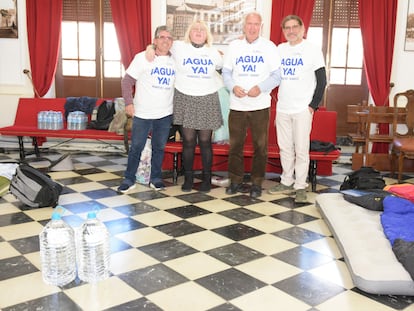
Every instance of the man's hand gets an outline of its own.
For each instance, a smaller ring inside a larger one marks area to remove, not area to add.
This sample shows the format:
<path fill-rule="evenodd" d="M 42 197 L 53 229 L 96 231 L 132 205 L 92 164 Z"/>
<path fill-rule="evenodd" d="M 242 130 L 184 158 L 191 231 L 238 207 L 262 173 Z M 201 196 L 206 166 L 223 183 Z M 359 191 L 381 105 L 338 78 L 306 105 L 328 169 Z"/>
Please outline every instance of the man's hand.
<path fill-rule="evenodd" d="M 234 86 L 233 91 L 233 92 L 237 98 L 238 97 L 241 98 L 247 96 L 247 91 L 242 88 L 243 87 L 238 86 Z"/>
<path fill-rule="evenodd" d="M 257 86 L 255 86 L 251 88 L 247 93 L 248 96 L 251 97 L 256 97 L 260 95 L 261 91 L 259 87 Z"/>
<path fill-rule="evenodd" d="M 134 117 L 134 105 L 132 104 L 127 105 L 125 107 L 125 111 L 128 116 L 133 117 Z"/>

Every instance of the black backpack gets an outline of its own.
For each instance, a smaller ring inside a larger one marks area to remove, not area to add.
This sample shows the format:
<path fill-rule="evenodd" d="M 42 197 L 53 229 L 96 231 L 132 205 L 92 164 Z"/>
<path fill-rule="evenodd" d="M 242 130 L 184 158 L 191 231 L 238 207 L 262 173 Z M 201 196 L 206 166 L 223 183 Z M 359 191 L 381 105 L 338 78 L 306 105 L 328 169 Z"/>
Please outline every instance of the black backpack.
<path fill-rule="evenodd" d="M 383 200 L 388 196 L 392 194 L 387 191 L 378 189 L 371 189 L 369 190 L 363 190 L 364 194 L 360 195 L 356 195 L 344 194 L 344 199 L 349 202 L 360 206 L 370 210 L 379 211 L 383 211 L 384 209 L 383 204 Z"/>
<path fill-rule="evenodd" d="M 381 175 L 379 171 L 376 170 L 371 167 L 361 167 L 360 169 L 352 172 L 347 175 L 344 180 L 341 186 L 340 185 L 340 190 L 355 189 L 362 189 L 360 190 L 369 189 L 383 189 L 385 186 L 385 182 Z"/>
<path fill-rule="evenodd" d="M 115 111 L 115 105 L 113 101 L 104 101 L 97 107 L 97 111 L 96 120 L 92 120 L 89 124 L 89 128 L 103 130 L 108 130 L 111 123 L 114 117 Z"/>
<path fill-rule="evenodd" d="M 63 187 L 58 183 L 52 180 L 49 176 L 37 169 L 27 164 L 23 163 L 16 168 L 16 172 L 13 176 L 10 185 L 10 192 L 19 200 L 26 205 L 32 207 L 55 207 L 58 203 L 58 199 Z"/>

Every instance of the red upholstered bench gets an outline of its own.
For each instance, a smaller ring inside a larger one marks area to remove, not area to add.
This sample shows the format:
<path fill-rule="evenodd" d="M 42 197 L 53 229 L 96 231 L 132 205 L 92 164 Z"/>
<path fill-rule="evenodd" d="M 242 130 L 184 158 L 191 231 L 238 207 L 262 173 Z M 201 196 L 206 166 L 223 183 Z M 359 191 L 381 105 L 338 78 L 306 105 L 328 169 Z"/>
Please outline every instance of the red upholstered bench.
<path fill-rule="evenodd" d="M 66 121 L 64 124 L 64 129 L 58 130 L 37 129 L 37 115 L 39 111 L 45 111 L 49 110 L 65 112 L 64 106 L 67 98 L 20 98 L 17 109 L 15 119 L 13 125 L 0 128 L 0 134 L 6 136 L 15 136 L 18 138 L 20 157 L 21 161 L 25 159 L 26 153 L 24 148 L 23 137 L 31 137 L 36 155 L 39 156 L 39 147 L 49 138 L 65 138 L 69 140 L 78 139 L 87 139 L 96 140 L 107 143 L 111 141 L 124 141 L 126 151 L 128 151 L 128 139 L 124 139 L 124 136 L 105 130 L 88 129 L 82 130 L 70 130 L 66 129 Z M 104 99 L 98 99 L 95 105 L 100 105 Z"/>
<path fill-rule="evenodd" d="M 327 111 L 324 107 L 315 112 L 311 134 L 311 140 L 317 140 L 331 142 L 336 144 L 336 127 L 337 113 L 334 111 Z M 319 175 L 327 176 L 332 175 L 332 163 L 340 157 L 340 150 L 336 150 L 328 153 L 310 151 L 309 181 L 312 187 L 312 191 L 316 191 L 316 176 Z M 275 127 L 274 123 L 275 117 L 275 107 L 272 106 L 271 111 L 269 131 L 268 162 L 266 171 L 279 173 L 281 172 L 279 148 L 277 144 Z M 176 183 L 179 173 L 181 164 L 182 142 L 168 142 L 165 149 L 165 157 L 163 165 L 164 169 L 172 170 L 173 174 L 173 182 Z M 227 170 L 227 160 L 229 148 L 229 144 L 223 144 L 213 143 L 213 171 Z M 243 151 L 245 158 L 245 171 L 249 173 L 253 154 L 253 147 L 249 133 Z M 195 152 L 197 157 L 200 155 L 200 150 L 197 145 Z M 196 160 L 194 169 L 198 169 L 200 165 Z"/>

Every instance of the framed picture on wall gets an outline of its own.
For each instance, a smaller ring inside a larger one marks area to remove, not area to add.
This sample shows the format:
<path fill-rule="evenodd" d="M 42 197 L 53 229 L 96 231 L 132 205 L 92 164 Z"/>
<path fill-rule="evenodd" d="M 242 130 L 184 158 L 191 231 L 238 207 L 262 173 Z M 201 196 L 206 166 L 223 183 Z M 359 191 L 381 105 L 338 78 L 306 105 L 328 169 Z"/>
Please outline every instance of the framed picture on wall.
<path fill-rule="evenodd" d="M 407 21 L 406 26 L 405 43 L 404 50 L 409 51 L 414 51 L 414 0 L 408 0 L 408 1 Z"/>
<path fill-rule="evenodd" d="M 17 0 L 0 0 L 0 38 L 18 38 L 18 33 L 17 12 Z"/>
<path fill-rule="evenodd" d="M 175 40 L 182 40 L 189 25 L 196 19 L 203 20 L 210 29 L 213 37 L 213 43 L 219 45 L 228 44 L 233 40 L 239 37 L 242 33 L 242 18 L 245 13 L 256 9 L 256 0 L 188 0 L 184 1 L 180 0 L 166 0 L 166 25 L 173 30 L 173 35 Z"/>

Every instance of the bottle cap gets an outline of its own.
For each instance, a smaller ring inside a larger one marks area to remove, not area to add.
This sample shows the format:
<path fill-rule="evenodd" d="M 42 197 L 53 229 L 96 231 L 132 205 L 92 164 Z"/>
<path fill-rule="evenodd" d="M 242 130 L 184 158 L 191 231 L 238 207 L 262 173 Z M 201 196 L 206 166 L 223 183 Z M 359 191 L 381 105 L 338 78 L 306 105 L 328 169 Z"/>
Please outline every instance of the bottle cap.
<path fill-rule="evenodd" d="M 56 220 L 60 220 L 62 215 L 64 214 L 65 210 L 61 205 L 57 205 L 59 206 L 56 206 L 55 210 L 53 211 L 51 219 Z"/>
<path fill-rule="evenodd" d="M 61 215 L 57 212 L 53 212 L 52 215 L 51 219 L 54 220 L 59 220 L 61 219 Z"/>
<path fill-rule="evenodd" d="M 96 212 L 89 212 L 87 215 L 87 219 L 95 219 L 96 217 Z"/>

